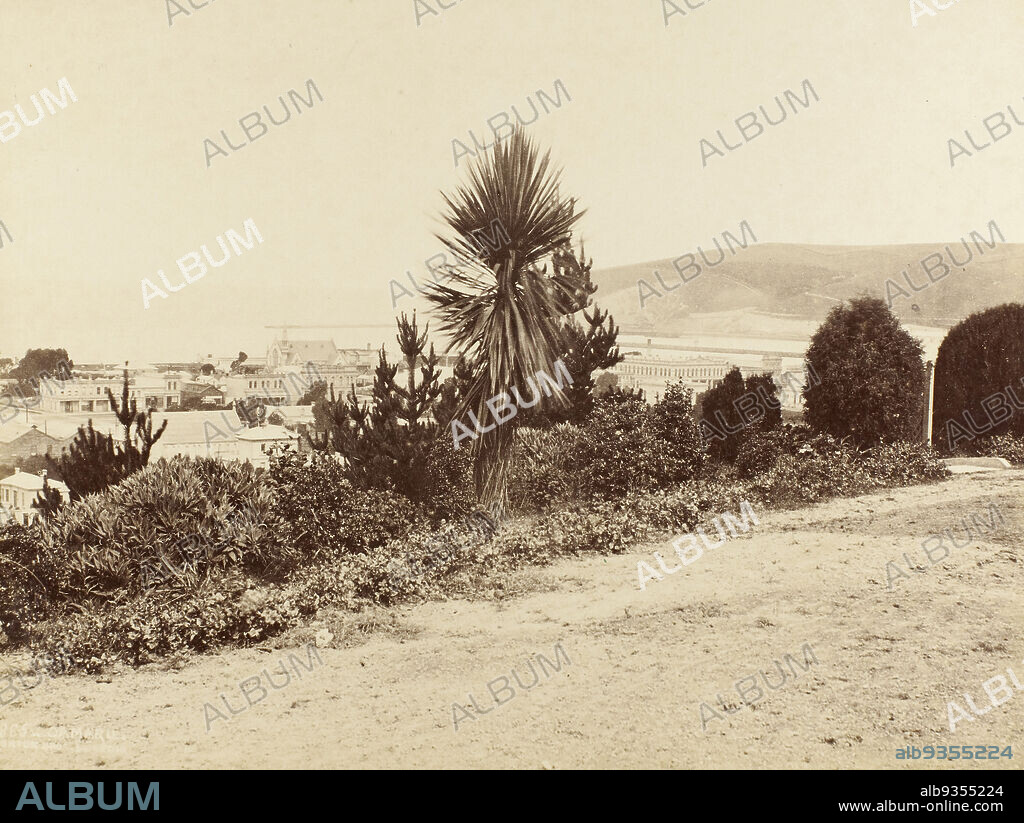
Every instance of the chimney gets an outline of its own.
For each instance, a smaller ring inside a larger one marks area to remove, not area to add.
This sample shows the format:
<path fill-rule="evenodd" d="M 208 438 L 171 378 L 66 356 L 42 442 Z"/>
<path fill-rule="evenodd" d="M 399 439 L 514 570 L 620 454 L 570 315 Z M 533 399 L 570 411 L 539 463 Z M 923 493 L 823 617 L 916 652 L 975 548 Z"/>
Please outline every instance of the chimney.
<path fill-rule="evenodd" d="M 20 467 L 15 466 L 15 475 L 21 474 L 20 473 Z"/>

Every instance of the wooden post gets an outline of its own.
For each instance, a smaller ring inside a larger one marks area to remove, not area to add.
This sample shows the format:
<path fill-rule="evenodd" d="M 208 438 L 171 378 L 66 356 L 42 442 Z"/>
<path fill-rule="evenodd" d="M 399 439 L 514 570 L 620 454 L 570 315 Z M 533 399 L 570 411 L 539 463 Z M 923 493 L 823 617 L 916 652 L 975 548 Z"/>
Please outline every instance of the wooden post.
<path fill-rule="evenodd" d="M 934 390 L 934 366 L 933 362 L 929 360 L 926 364 L 926 381 L 925 402 L 923 420 L 922 440 L 927 445 L 931 445 L 932 437 L 933 410 Z"/>

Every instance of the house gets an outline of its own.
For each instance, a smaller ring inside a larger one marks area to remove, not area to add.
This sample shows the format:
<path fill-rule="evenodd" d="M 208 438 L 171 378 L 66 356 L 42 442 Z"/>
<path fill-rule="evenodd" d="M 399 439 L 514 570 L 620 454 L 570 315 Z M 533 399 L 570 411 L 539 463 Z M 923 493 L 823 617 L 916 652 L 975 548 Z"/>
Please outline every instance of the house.
<path fill-rule="evenodd" d="M 288 376 L 282 371 L 266 371 L 253 374 L 230 375 L 223 380 L 225 402 L 246 401 L 256 398 L 262 400 L 265 405 L 279 405 L 294 404 L 302 393 L 297 394 L 294 388 L 286 383 Z"/>
<path fill-rule="evenodd" d="M 0 425 L 0 464 L 15 464 L 29 457 L 43 456 L 48 453 L 57 456 L 70 439 L 57 437 L 40 430 L 36 424 L 29 424 L 14 420 Z"/>
<path fill-rule="evenodd" d="M 293 367 L 303 368 L 309 363 L 319 366 L 334 366 L 341 357 L 341 353 L 332 339 L 322 340 L 289 340 L 284 337 L 273 340 L 268 349 L 266 361 L 269 369 L 281 369 L 287 367 Z"/>
<path fill-rule="evenodd" d="M 237 435 L 238 453 L 239 459 L 246 460 L 258 468 L 266 468 L 269 464 L 270 453 L 275 449 L 279 450 L 285 447 L 289 447 L 294 451 L 298 450 L 299 439 L 298 435 L 279 425 L 265 425 L 244 430 Z"/>
<path fill-rule="evenodd" d="M 176 456 L 207 457 L 229 460 L 238 459 L 236 435 L 246 428 L 232 409 L 211 411 L 206 410 L 173 412 L 166 414 L 153 414 L 153 431 L 157 430 L 166 418 L 168 424 L 160 438 L 152 447 L 150 461 Z"/>
<path fill-rule="evenodd" d="M 222 406 L 225 402 L 225 391 L 212 384 L 200 382 L 183 382 L 181 386 L 179 403 L 182 407 L 191 406 Z"/>
<path fill-rule="evenodd" d="M 31 506 L 42 491 L 46 472 L 41 476 L 15 469 L 14 474 L 0 480 L 0 525 L 11 520 L 26 526 L 38 517 L 38 511 Z M 70 499 L 68 487 L 59 481 L 50 481 L 48 485 L 60 493 L 66 502 Z"/>

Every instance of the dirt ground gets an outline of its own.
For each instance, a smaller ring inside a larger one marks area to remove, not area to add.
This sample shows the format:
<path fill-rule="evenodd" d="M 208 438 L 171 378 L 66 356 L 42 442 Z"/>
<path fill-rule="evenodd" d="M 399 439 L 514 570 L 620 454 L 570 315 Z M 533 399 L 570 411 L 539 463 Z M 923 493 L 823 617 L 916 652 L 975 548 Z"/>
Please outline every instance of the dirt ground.
<path fill-rule="evenodd" d="M 636 564 L 658 550 L 671 567 L 675 558 L 669 543 L 644 546 L 628 554 L 569 561 L 525 573 L 535 593 L 503 602 L 444 602 L 396 610 L 389 627 L 365 633 L 365 643 L 318 650 L 323 666 L 301 649 L 246 649 L 193 659 L 177 670 L 152 667 L 106 675 L 47 678 L 0 706 L 0 768 L 349 768 L 372 767 L 532 768 L 661 767 L 686 768 L 1020 768 L 1024 754 L 1024 693 L 993 707 L 981 684 L 1010 669 L 1024 683 L 1024 552 L 1021 547 L 1023 470 L 957 476 L 939 484 L 838 501 L 795 512 L 760 513 L 760 525 L 641 591 Z M 1014 759 L 988 762 L 896 760 L 897 748 L 927 745 L 1014 746 Z M 963 518 L 977 514 L 989 531 L 932 565 L 920 547 L 927 535 L 949 528 L 964 543 Z M 782 662 L 785 682 L 769 690 L 760 674 L 745 706 L 734 683 L 760 670 L 778 681 Z M 971 715 L 950 732 L 947 702 L 955 701 Z M 260 677 L 248 709 L 238 683 Z M 996 503 L 1006 523 L 990 527 L 990 503 Z M 288 684 L 280 666 L 290 652 L 296 655 Z M 206 703 L 219 706 L 207 733 Z M 267 688 L 266 668 L 280 688 Z M 964 692 L 984 716 L 974 717 Z M 221 694 L 238 714 L 228 716 Z M 803 657 L 807 643 L 818 662 Z"/>

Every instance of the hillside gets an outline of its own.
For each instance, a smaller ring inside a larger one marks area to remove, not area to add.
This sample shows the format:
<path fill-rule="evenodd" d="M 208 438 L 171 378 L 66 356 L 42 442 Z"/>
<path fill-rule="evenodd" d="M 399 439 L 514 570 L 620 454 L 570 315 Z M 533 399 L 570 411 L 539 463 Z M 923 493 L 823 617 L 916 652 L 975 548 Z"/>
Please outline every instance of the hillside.
<path fill-rule="evenodd" d="M 639 590 L 636 563 L 671 554 L 670 542 L 637 546 L 627 554 L 573 558 L 524 572 L 510 586 L 521 595 L 492 600 L 428 602 L 374 614 L 328 619 L 331 639 L 317 652 L 323 664 L 247 702 L 239 684 L 278 667 L 290 652 L 305 663 L 312 627 L 274 644 L 197 656 L 177 667 L 152 665 L 108 675 L 21 679 L 3 710 L 7 740 L 0 734 L 0 768 L 16 768 L 596 768 L 1016 768 L 1020 758 L 985 761 L 896 760 L 896 750 L 912 745 L 1018 744 L 1024 735 L 1024 696 L 991 707 L 981 685 L 994 676 L 1022 668 L 1024 627 L 1019 597 L 1024 574 L 1020 545 L 1022 471 L 957 476 L 939 484 L 889 490 L 794 511 L 764 513 L 756 531 L 726 544 L 680 572 Z M 944 527 L 962 533 L 961 519 L 986 514 L 994 502 L 1007 522 L 932 564 L 922 552 L 921 540 Z M 948 703 L 963 705 L 966 692 L 984 714 L 949 726 Z M 452 704 L 473 701 L 482 712 L 454 727 Z M 527 665 L 537 653 L 557 661 L 556 643 L 565 649 L 560 671 Z M 781 684 L 755 692 L 737 682 L 763 672 Z M 206 726 L 203 709 L 208 702 L 226 716 Z M 14 656 L 4 655 L 0 667 L 18 669 Z M 775 669 L 789 653 L 800 665 Z M 800 654 L 806 643 L 816 663 Z M 705 701 L 718 715 L 701 714 Z"/>
<path fill-rule="evenodd" d="M 903 322 L 929 326 L 948 326 L 974 311 L 1003 303 L 1024 300 L 1024 245 L 998 243 L 993 249 L 981 241 L 969 242 L 974 257 L 935 283 L 929 283 L 920 261 L 939 252 L 948 263 L 947 245 L 959 262 L 969 257 L 962 242 L 884 246 L 822 246 L 776 243 L 756 244 L 745 250 L 738 247 L 713 269 L 705 267 L 700 275 L 684 285 L 669 258 L 594 271 L 601 308 L 609 308 L 622 327 L 643 328 L 662 334 L 678 334 L 688 329 L 688 315 L 749 309 L 819 321 L 836 302 L 863 294 L 886 298 L 886 280 L 892 278 L 910 297 L 894 294 L 892 308 Z M 642 277 L 664 296 L 648 296 L 641 312 L 638 283 Z M 929 286 L 916 293 L 906 284 L 905 270 L 916 287 Z M 707 256 L 712 261 L 719 255 L 712 241 Z M 672 291 L 666 293 L 655 277 L 655 271 Z"/>

